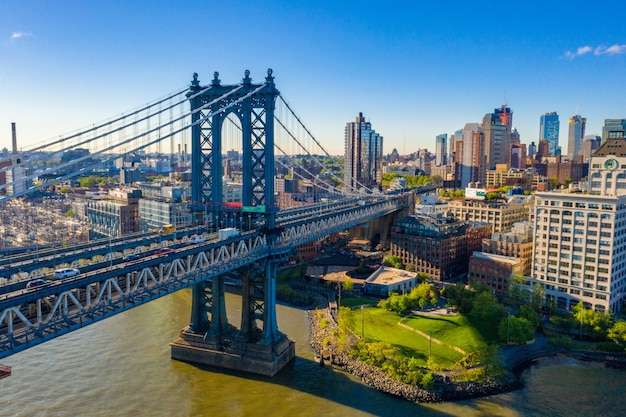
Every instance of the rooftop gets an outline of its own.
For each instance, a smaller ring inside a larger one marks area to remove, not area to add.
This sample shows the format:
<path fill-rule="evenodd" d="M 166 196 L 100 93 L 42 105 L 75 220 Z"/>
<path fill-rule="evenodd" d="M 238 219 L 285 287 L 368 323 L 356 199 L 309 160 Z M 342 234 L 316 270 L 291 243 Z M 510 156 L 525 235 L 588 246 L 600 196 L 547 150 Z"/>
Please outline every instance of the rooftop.
<path fill-rule="evenodd" d="M 389 267 L 385 266 L 381 266 L 372 274 L 367 278 L 366 282 L 371 284 L 386 285 L 391 285 L 415 278 L 417 277 L 417 273 L 411 272 L 404 270 Z"/>

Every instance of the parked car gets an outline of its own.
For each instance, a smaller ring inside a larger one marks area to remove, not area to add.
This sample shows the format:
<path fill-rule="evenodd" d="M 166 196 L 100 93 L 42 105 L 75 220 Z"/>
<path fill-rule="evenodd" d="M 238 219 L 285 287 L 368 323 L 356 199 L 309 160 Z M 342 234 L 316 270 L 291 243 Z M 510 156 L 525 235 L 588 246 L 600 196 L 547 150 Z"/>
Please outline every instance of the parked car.
<path fill-rule="evenodd" d="M 190 237 L 190 242 L 195 244 L 197 243 L 201 243 L 206 241 L 206 237 L 205 239 L 204 235 L 194 235 Z"/>
<path fill-rule="evenodd" d="M 161 248 L 155 251 L 154 254 L 157 255 L 162 256 L 170 254 L 174 252 L 174 250 L 170 248 L 164 247 L 165 248 Z"/>
<path fill-rule="evenodd" d="M 47 284 L 48 281 L 44 280 L 46 279 L 34 279 L 36 280 L 29 281 L 26 286 L 26 288 L 31 288 Z"/>
<path fill-rule="evenodd" d="M 58 269 L 54 271 L 53 277 L 56 279 L 61 279 L 71 277 L 80 274 L 80 270 L 75 268 L 61 268 L 63 269 Z"/>
<path fill-rule="evenodd" d="M 134 254 L 130 254 L 126 255 L 121 259 L 125 262 L 131 261 L 134 260 L 139 259 L 143 256 L 141 254 L 137 254 L 133 253 Z"/>

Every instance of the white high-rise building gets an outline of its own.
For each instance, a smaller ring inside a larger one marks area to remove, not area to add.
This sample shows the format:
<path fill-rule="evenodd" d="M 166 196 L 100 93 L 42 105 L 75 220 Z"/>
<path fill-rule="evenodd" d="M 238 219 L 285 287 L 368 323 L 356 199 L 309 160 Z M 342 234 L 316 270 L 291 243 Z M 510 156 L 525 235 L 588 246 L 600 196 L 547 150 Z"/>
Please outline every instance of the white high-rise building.
<path fill-rule="evenodd" d="M 566 190 L 536 193 L 536 204 L 534 212 L 535 226 L 535 235 L 533 261 L 533 277 L 546 289 L 546 300 L 555 302 L 558 307 L 569 309 L 580 301 L 596 311 L 617 313 L 623 306 L 626 293 L 626 155 L 626 141 L 622 139 L 606 140 L 591 158 L 589 172 L 588 193 Z"/>

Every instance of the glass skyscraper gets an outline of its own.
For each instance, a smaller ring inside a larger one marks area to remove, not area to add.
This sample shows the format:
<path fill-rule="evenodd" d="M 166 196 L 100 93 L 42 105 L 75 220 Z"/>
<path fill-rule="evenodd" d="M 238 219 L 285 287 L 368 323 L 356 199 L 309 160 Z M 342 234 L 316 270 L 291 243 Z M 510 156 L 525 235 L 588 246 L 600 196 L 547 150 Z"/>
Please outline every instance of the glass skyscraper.
<path fill-rule="evenodd" d="M 441 134 L 436 136 L 436 146 L 435 150 L 436 156 L 436 166 L 445 166 L 447 163 L 447 156 L 446 152 L 447 144 L 447 134 Z"/>
<path fill-rule="evenodd" d="M 540 129 L 539 140 L 544 139 L 548 141 L 548 149 L 550 156 L 556 156 L 559 149 L 558 140 L 559 142 L 559 127 L 560 125 L 558 115 L 556 112 L 549 112 L 541 115 L 540 120 Z"/>
<path fill-rule="evenodd" d="M 352 192 L 360 190 L 364 188 L 369 189 L 377 189 L 381 190 L 382 184 L 383 137 L 371 128 L 371 123 L 366 121 L 361 112 L 355 121 L 346 124 L 345 133 L 344 189 L 347 192 Z"/>
<path fill-rule="evenodd" d="M 606 142 L 607 139 L 626 139 L 626 119 L 605 119 L 605 123 L 602 129 L 602 144 Z"/>

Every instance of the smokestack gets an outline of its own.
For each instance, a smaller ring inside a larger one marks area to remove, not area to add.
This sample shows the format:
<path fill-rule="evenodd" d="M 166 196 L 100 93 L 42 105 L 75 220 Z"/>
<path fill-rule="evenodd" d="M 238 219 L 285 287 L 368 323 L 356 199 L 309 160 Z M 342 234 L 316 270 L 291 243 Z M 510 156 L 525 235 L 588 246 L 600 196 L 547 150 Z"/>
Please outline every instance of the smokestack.
<path fill-rule="evenodd" d="M 12 152 L 13 154 L 17 154 L 17 146 L 16 127 L 16 123 L 14 122 L 11 123 L 12 127 Z"/>

